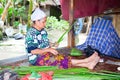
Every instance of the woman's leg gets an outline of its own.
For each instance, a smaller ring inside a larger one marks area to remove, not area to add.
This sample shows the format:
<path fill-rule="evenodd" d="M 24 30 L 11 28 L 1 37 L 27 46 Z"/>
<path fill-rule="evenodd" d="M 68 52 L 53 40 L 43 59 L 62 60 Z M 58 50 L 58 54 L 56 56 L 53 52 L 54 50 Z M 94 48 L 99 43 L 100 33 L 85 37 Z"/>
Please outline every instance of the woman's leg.
<path fill-rule="evenodd" d="M 85 67 L 89 69 L 94 69 L 94 68 L 99 61 L 100 59 L 100 57 L 96 57 L 95 59 L 94 57 L 94 60 L 89 62 L 77 64 L 73 66 L 76 66 Z"/>
<path fill-rule="evenodd" d="M 89 69 L 93 69 L 95 66 L 99 61 L 100 57 L 99 57 L 97 52 L 94 53 L 94 54 L 87 58 L 80 60 L 72 59 L 71 61 L 73 66 L 77 66 L 86 67 Z"/>
<path fill-rule="evenodd" d="M 98 57 L 98 53 L 96 51 L 95 53 L 90 56 L 90 57 L 83 59 L 79 60 L 77 59 L 73 59 L 71 60 L 72 64 L 76 64 L 89 62 L 94 60 L 95 57 Z"/>

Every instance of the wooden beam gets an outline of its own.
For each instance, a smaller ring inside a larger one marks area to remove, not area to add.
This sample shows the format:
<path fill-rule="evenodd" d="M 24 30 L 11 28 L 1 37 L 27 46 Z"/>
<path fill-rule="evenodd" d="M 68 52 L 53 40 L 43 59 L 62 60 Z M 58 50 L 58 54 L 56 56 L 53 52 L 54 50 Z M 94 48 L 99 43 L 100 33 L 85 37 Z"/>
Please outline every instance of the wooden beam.
<path fill-rule="evenodd" d="M 72 26 L 74 18 L 74 0 L 70 0 L 69 5 L 69 23 L 70 27 L 72 27 L 69 33 L 68 34 L 68 48 L 74 47 L 75 45 L 75 41 L 74 32 L 74 28 Z"/>

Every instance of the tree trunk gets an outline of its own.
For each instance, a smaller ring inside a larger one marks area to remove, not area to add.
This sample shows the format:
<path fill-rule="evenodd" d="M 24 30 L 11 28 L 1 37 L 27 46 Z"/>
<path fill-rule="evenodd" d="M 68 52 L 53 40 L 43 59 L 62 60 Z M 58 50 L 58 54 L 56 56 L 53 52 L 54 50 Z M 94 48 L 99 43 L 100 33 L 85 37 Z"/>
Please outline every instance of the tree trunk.
<path fill-rule="evenodd" d="M 12 16 L 12 20 L 11 23 L 12 21 L 11 25 L 13 25 L 13 23 L 15 20 L 15 14 L 14 16 L 15 11 L 13 10 Z M 13 0 L 13 7 L 15 10 L 15 2 Z"/>
<path fill-rule="evenodd" d="M 37 0 L 33 0 L 33 9 L 36 9 L 34 8 L 39 7 L 38 1 Z"/>
<path fill-rule="evenodd" d="M 4 10 L 1 16 L 1 19 L 4 23 L 5 20 L 6 14 L 7 16 L 7 12 L 9 8 L 9 7 L 11 4 L 11 0 L 10 0 L 6 3 L 8 4 L 6 5 Z"/>
<path fill-rule="evenodd" d="M 29 2 L 29 6 L 28 19 L 28 24 L 27 22 L 28 29 L 30 27 L 30 23 L 31 19 L 30 18 L 33 6 L 33 1 L 31 0 Z"/>

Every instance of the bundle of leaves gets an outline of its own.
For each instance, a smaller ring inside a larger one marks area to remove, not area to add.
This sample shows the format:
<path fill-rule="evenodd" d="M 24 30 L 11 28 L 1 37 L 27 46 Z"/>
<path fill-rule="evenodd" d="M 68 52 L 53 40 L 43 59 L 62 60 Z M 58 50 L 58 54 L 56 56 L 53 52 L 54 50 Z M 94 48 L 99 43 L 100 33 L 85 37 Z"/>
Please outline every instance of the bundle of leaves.
<path fill-rule="evenodd" d="M 95 72 L 89 70 L 85 68 L 76 68 L 62 69 L 58 69 L 57 67 L 53 66 L 30 66 L 28 67 L 15 67 L 14 70 L 16 72 L 21 76 L 23 76 L 27 74 L 30 74 L 32 70 L 33 71 L 39 72 L 42 71 L 54 71 L 53 80 L 120 80 L 120 73 L 113 72 L 109 71 L 102 71 L 102 70 L 98 72 L 93 71 Z"/>

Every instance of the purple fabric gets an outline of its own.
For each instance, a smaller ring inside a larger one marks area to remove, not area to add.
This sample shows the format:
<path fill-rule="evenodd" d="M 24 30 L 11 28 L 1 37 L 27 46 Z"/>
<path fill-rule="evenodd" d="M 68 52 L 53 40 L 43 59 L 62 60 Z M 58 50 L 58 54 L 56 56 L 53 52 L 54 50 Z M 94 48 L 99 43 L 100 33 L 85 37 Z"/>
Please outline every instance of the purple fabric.
<path fill-rule="evenodd" d="M 87 16 L 91 16 L 103 13 L 105 11 L 112 8 L 120 8 L 120 0 L 74 0 L 74 18 L 79 18 Z M 69 20 L 69 4 L 70 0 L 60 0 L 61 6 L 62 15 L 65 20 Z"/>
<path fill-rule="evenodd" d="M 40 66 L 58 66 L 58 68 L 61 68 L 66 69 L 70 67 L 71 65 L 71 58 L 69 56 L 65 56 L 61 54 L 54 56 L 49 53 L 44 54 L 46 55 L 38 56 L 36 63 L 35 64 L 35 65 Z"/>

